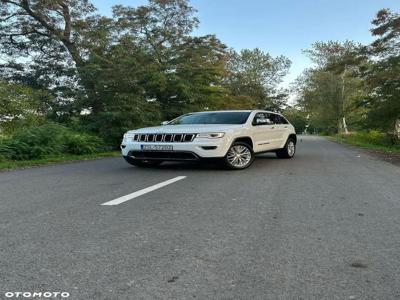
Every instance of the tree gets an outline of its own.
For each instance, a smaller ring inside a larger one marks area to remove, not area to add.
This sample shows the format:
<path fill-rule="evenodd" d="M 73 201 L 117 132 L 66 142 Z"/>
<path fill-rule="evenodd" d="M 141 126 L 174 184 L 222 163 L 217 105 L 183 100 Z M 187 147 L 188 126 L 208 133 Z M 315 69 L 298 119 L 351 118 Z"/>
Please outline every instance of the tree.
<path fill-rule="evenodd" d="M 113 7 L 113 15 L 116 22 L 116 27 L 120 29 L 120 34 L 125 35 L 134 36 L 137 42 L 142 45 L 155 56 L 156 61 L 161 65 L 166 64 L 166 66 L 174 55 L 174 50 L 180 45 L 184 44 L 187 37 L 197 26 L 199 21 L 193 14 L 197 11 L 190 6 L 188 0 L 150 0 L 148 4 L 136 8 L 119 5 Z"/>
<path fill-rule="evenodd" d="M 71 98 L 75 98 L 77 93 L 81 93 L 92 100 L 92 109 L 95 113 L 98 109 L 96 93 L 93 89 L 91 82 L 82 70 L 87 64 L 90 55 L 101 55 L 102 51 L 109 45 L 111 38 L 111 20 L 94 14 L 96 8 L 87 0 L 57 0 L 53 1 L 41 0 L 0 0 L 1 4 L 0 11 L 0 54 L 5 62 L 1 69 L 1 76 L 10 80 L 17 81 L 33 87 L 45 88 L 53 93 L 58 101 L 55 105 L 59 110 L 65 103 L 69 109 Z"/>
<path fill-rule="evenodd" d="M 377 13 L 376 17 L 372 23 L 375 27 L 371 31 L 377 38 L 369 47 L 369 54 L 371 58 L 371 63 L 369 68 L 365 70 L 364 76 L 369 88 L 369 97 L 365 100 L 363 104 L 370 108 L 368 119 L 370 126 L 388 131 L 392 131 L 396 124 L 400 123 L 400 14 L 391 12 L 390 10 L 384 9 Z"/>
<path fill-rule="evenodd" d="M 48 93 L 20 85 L 8 83 L 0 81 L 0 132 L 4 132 L 8 133 L 14 131 L 18 128 L 29 125 L 36 125 L 44 122 L 48 108 L 47 104 L 50 99 Z"/>
<path fill-rule="evenodd" d="M 2 54 L 4 54 L 11 58 L 23 55 L 29 56 L 33 54 L 44 61 L 53 60 L 68 53 L 69 57 L 62 60 L 71 59 L 78 67 L 84 64 L 83 50 L 81 47 L 80 24 L 87 16 L 95 11 L 95 7 L 86 0 L 73 0 L 69 1 L 61 0 L 56 1 L 36 0 L 1 0 L 0 16 L 2 17 L 0 30 L 1 34 Z"/>
<path fill-rule="evenodd" d="M 366 58 L 363 54 L 363 46 L 348 40 L 342 43 L 337 41 L 317 42 L 312 45 L 312 48 L 304 51 L 315 65 L 314 71 L 327 72 L 333 73 L 331 79 L 337 81 L 337 84 L 340 85 L 341 92 L 336 95 L 331 101 L 335 101 L 337 108 L 334 110 L 337 114 L 337 132 L 343 131 L 348 134 L 347 126 L 349 122 L 349 115 L 355 116 L 354 112 L 358 109 L 354 102 L 360 100 L 354 96 L 363 97 L 362 88 L 362 83 L 358 79 L 360 72 L 360 67 L 365 64 Z M 352 120 L 354 125 L 354 119 Z"/>
<path fill-rule="evenodd" d="M 283 112 L 285 116 L 295 128 L 296 132 L 300 134 L 306 131 L 308 123 L 308 117 L 307 119 L 308 114 L 300 107 L 296 105 L 294 106 L 287 106 L 284 110 Z"/>
<path fill-rule="evenodd" d="M 297 92 L 299 96 L 298 103 L 303 110 L 309 114 L 310 118 L 310 123 L 315 127 L 328 132 L 336 132 L 339 118 L 339 107 L 337 101 L 341 93 L 341 86 L 338 76 L 330 72 L 310 69 L 303 73 L 301 77 L 296 80 Z"/>
<path fill-rule="evenodd" d="M 95 96 L 98 110 L 94 113 L 90 110 L 94 98 L 83 95 L 75 100 L 74 104 L 78 109 L 86 108 L 86 111 L 80 117 L 81 124 L 86 130 L 97 133 L 110 145 L 117 145 L 120 141 L 121 133 L 125 132 L 130 129 L 145 125 L 151 125 L 160 121 L 159 108 L 157 103 L 146 97 L 145 83 L 151 74 L 151 66 L 152 58 L 142 50 L 129 42 L 122 41 L 111 46 L 101 57 L 96 55 L 91 55 L 86 66 L 81 71 L 91 82 Z"/>
<path fill-rule="evenodd" d="M 335 41 L 320 42 L 315 42 L 310 48 L 302 51 L 309 57 L 311 61 L 315 64 L 316 68 L 323 70 L 328 70 L 333 71 L 337 73 L 342 73 L 347 67 L 352 66 L 357 66 L 361 58 L 359 54 L 362 45 L 349 40 L 343 42 Z"/>
<path fill-rule="evenodd" d="M 287 73 L 291 64 L 290 60 L 283 56 L 275 58 L 257 48 L 253 50 L 245 49 L 239 52 L 231 51 L 228 63 L 228 75 L 226 83 L 234 97 L 242 97 L 247 100 L 247 107 L 256 107 L 264 109 L 277 107 L 275 99 L 280 99 L 277 87 Z"/>
<path fill-rule="evenodd" d="M 188 1 L 182 0 L 153 0 L 147 5 L 136 8 L 118 6 L 114 7 L 114 18 L 122 34 L 134 36 L 137 43 L 143 47 L 145 52 L 154 58 L 144 86 L 147 99 L 154 101 L 159 104 L 163 119 L 170 119 L 190 110 L 202 110 L 218 106 L 224 96 L 224 90 L 220 83 L 225 73 L 226 47 L 215 36 L 211 35 L 200 37 L 193 37 L 189 35 L 199 22 L 194 15 L 195 9 L 188 5 Z"/>
<path fill-rule="evenodd" d="M 113 119 L 116 125 L 115 132 L 123 127 L 143 124 L 142 111 L 135 111 L 132 107 L 153 110 L 152 117 L 145 113 L 149 120 L 157 120 L 160 103 L 167 111 L 169 107 L 165 102 L 165 85 L 172 90 L 169 94 L 176 95 L 175 89 L 183 84 L 170 84 L 170 79 L 177 68 L 176 54 L 190 39 L 189 34 L 199 21 L 193 16 L 194 10 L 186 0 L 150 0 L 148 4 L 137 8 L 115 6 L 112 19 L 95 15 L 96 9 L 86 0 L 57 0 L 53 1 L 39 0 L 0 0 L 2 4 L 0 11 L 1 20 L 0 31 L 0 54 L 5 60 L 0 76 L 9 80 L 24 83 L 36 88 L 44 88 L 52 92 L 58 103 L 53 103 L 54 118 L 59 120 L 64 116 L 78 116 L 84 111 L 85 127 L 96 131 L 101 134 L 108 134 L 110 127 L 101 126 L 106 116 Z M 208 39 L 210 46 L 216 40 Z M 153 99 L 154 94 L 164 96 Z M 89 118 L 93 126 L 87 126 Z M 125 108 L 129 108 L 125 113 L 121 113 Z"/>
<path fill-rule="evenodd" d="M 168 69 L 157 73 L 158 76 L 151 80 L 146 84 L 147 96 L 159 103 L 162 112 L 163 118 L 168 120 L 186 112 L 196 110 L 214 109 L 219 107 L 222 101 L 226 100 L 225 96 L 226 91 L 221 82 L 225 74 L 226 50 L 226 46 L 219 41 L 214 35 L 199 37 L 187 37 L 182 44 L 176 47 L 175 54 L 168 63 Z"/>

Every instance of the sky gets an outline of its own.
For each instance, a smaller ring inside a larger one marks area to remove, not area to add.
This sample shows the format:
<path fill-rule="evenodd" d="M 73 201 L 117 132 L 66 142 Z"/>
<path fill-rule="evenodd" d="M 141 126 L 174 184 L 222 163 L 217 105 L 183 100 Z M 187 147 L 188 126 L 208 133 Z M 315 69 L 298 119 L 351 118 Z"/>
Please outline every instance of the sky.
<path fill-rule="evenodd" d="M 198 10 L 197 15 L 200 21 L 199 27 L 193 34 L 198 35 L 214 34 L 229 47 L 239 50 L 246 48 L 252 49 L 257 47 L 273 56 L 284 55 L 292 61 L 290 72 L 284 80 L 283 86 L 287 86 L 291 82 L 306 68 L 312 65 L 306 56 L 302 53 L 302 49 L 309 49 L 314 42 L 319 41 L 337 40 L 342 41 L 348 39 L 365 44 L 371 42 L 373 38 L 370 33 L 372 19 L 381 8 L 389 8 L 395 11 L 400 12 L 400 0 L 394 0 L 190 0 L 192 6 Z M 116 4 L 126 5 L 135 7 L 148 2 L 144 0 L 111 0 L 107 1 L 93 0 L 100 13 L 108 15 L 111 13 L 111 7 Z"/>

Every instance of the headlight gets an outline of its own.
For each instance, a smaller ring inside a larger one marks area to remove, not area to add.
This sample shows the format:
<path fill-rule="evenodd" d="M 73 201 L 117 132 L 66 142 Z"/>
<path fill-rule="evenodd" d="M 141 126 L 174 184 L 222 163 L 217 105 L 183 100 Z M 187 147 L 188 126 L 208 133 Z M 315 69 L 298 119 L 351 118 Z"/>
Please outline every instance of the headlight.
<path fill-rule="evenodd" d="M 135 134 L 131 133 L 125 133 L 123 136 L 123 140 L 125 141 L 129 139 L 132 139 L 133 140 L 135 136 Z"/>
<path fill-rule="evenodd" d="M 198 138 L 207 138 L 212 139 L 221 138 L 226 134 L 223 132 L 213 132 L 211 133 L 200 133 L 195 136 Z"/>

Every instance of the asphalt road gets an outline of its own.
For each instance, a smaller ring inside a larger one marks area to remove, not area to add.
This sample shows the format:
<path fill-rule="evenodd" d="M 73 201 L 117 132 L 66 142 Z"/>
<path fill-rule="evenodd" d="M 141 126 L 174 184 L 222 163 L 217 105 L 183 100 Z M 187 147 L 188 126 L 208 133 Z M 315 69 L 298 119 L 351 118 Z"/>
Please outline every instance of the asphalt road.
<path fill-rule="evenodd" d="M 58 165 L 0 173 L 0 299 L 6 292 L 65 291 L 70 293 L 69 299 L 350 299 L 400 299 L 400 168 L 367 156 L 355 149 L 315 137 L 302 137 L 296 156 L 293 160 L 278 160 L 271 154 L 260 155 L 251 168 L 241 171 L 226 171 L 203 165 L 168 164 L 154 169 L 136 169 L 117 158 Z M 109 206 L 101 204 L 178 176 L 187 177 L 169 185 L 117 205 Z"/>

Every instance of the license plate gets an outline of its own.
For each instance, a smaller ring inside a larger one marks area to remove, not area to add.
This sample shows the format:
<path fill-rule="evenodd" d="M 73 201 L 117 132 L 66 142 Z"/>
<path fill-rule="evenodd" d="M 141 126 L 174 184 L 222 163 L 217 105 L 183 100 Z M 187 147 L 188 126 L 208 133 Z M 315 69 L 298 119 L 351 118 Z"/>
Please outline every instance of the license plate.
<path fill-rule="evenodd" d="M 173 146 L 171 145 L 141 145 L 141 150 L 146 151 L 173 151 Z"/>

